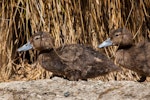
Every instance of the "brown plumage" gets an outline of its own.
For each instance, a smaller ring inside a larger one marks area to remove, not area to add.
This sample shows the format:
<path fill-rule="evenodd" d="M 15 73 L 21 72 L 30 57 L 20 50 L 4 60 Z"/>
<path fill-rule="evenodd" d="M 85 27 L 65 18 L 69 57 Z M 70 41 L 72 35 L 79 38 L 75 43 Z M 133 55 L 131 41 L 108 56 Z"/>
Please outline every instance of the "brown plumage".
<path fill-rule="evenodd" d="M 125 28 L 120 28 L 115 30 L 110 34 L 110 35 L 108 39 L 98 46 L 100 47 L 100 48 L 113 45 L 116 46 L 118 46 L 118 50 L 117 48 L 115 59 L 116 57 L 116 62 L 122 66 L 136 72 L 143 77 L 138 81 L 141 82 L 142 82 L 146 80 L 146 76 L 150 76 L 150 46 L 150 42 L 144 41 L 139 43 L 135 45 L 133 43 L 133 37 L 130 31 Z"/>
<path fill-rule="evenodd" d="M 81 44 L 75 44 L 65 45 L 64 47 L 54 48 L 53 45 L 54 41 L 53 40 L 49 35 L 48 33 L 44 32 L 37 32 L 36 34 L 32 36 L 29 42 L 18 49 L 17 51 L 26 51 L 33 48 L 40 51 L 40 53 L 38 57 L 38 61 L 41 65 L 41 66 L 47 70 L 52 72 L 55 75 L 62 76 L 60 77 L 65 77 L 70 80 L 77 80 L 82 79 L 93 78 L 102 75 L 104 75 L 110 72 L 119 70 L 120 68 L 114 65 L 115 64 L 111 61 L 104 55 L 103 54 L 96 51 L 89 46 L 79 45 Z"/>

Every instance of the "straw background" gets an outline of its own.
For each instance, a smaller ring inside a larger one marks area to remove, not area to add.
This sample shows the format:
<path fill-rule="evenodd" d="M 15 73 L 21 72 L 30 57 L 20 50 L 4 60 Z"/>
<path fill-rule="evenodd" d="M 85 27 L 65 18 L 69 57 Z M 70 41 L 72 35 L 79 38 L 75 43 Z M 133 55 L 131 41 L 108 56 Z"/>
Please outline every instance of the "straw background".
<path fill-rule="evenodd" d="M 38 55 L 38 51 L 31 50 L 27 52 L 17 53 L 16 49 L 21 46 L 28 41 L 31 35 L 38 31 L 45 31 L 50 33 L 55 39 L 55 46 L 57 47 L 62 46 L 66 44 L 79 43 L 83 44 L 92 45 L 98 51 L 97 45 L 107 38 L 108 35 L 111 30 L 121 27 L 127 27 L 134 35 L 134 39 L 135 43 L 140 41 L 145 40 L 150 38 L 150 0 L 0 0 L 0 61 L 0 81 L 25 80 L 31 80 L 48 78 L 52 74 L 46 71 L 39 66 L 36 61 Z M 133 72 L 125 69 L 123 70 L 125 71 L 112 73 L 103 77 L 96 78 L 104 81 L 113 80 L 135 80 L 139 77 Z M 115 47 L 108 47 L 110 48 L 99 49 L 99 51 L 105 53 L 110 59 L 114 60 Z"/>

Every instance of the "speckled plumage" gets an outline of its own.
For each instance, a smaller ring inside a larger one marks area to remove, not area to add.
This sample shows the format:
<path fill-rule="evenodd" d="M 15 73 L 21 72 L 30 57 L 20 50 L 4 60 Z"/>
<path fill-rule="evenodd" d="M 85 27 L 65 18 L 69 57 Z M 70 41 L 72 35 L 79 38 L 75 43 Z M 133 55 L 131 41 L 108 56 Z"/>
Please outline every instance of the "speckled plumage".
<path fill-rule="evenodd" d="M 111 42 L 111 46 L 112 45 L 118 46 L 118 50 L 117 48 L 115 59 L 116 57 L 116 62 L 124 67 L 136 72 L 140 75 L 142 76 L 140 80 L 138 81 L 141 82 L 142 82 L 146 80 L 146 76 L 150 76 L 150 52 L 149 54 L 150 50 L 150 42 L 146 41 L 139 42 L 138 44 L 134 45 L 133 42 L 133 37 L 130 31 L 125 28 L 121 28 L 117 29 L 111 32 L 109 37 Z"/>
<path fill-rule="evenodd" d="M 33 46 L 33 48 L 40 51 L 40 53 L 38 57 L 38 61 L 41 65 L 41 66 L 47 70 L 52 72 L 55 76 L 56 75 L 67 78 L 67 79 L 76 81 L 77 80 L 82 79 L 93 78 L 102 75 L 104 75 L 110 72 L 119 70 L 120 68 L 114 65 L 114 63 L 108 59 L 105 55 L 93 49 L 92 47 L 79 44 L 74 44 L 66 45 L 62 47 L 57 48 L 53 48 L 53 40 L 49 35 L 48 33 L 44 32 L 37 32 L 36 34 L 32 36 L 29 43 L 32 44 L 29 46 Z M 22 47 L 17 50 L 20 51 L 27 51 L 22 48 L 24 48 L 22 45 Z M 27 46 L 25 43 L 25 47 Z"/>

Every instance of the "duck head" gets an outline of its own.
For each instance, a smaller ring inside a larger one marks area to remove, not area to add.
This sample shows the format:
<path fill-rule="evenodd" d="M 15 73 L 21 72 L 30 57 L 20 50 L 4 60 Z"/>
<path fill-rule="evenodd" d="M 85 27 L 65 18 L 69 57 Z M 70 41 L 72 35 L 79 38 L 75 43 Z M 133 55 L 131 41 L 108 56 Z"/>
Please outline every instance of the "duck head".
<path fill-rule="evenodd" d="M 54 44 L 53 40 L 48 33 L 44 32 L 38 32 L 36 33 L 30 38 L 29 42 L 28 42 L 21 47 L 17 49 L 18 52 L 22 51 L 26 51 L 31 49 L 35 49 L 40 51 L 53 48 L 53 42 Z"/>
<path fill-rule="evenodd" d="M 133 37 L 130 31 L 125 28 L 121 28 L 114 30 L 110 33 L 109 38 L 102 43 L 98 46 L 100 48 L 110 46 L 127 46 L 132 45 L 133 41 Z"/>

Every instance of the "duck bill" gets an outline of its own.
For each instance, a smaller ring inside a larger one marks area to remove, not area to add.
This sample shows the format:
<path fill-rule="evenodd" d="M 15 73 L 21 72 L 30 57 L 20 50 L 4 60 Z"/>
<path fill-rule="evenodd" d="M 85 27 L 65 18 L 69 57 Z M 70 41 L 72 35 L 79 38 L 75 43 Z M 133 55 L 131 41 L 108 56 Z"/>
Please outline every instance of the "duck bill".
<path fill-rule="evenodd" d="M 21 47 L 17 49 L 18 52 L 23 51 L 27 51 L 33 48 L 33 47 L 30 42 L 28 42 Z"/>
<path fill-rule="evenodd" d="M 113 44 L 110 38 L 109 38 L 106 40 L 97 47 L 101 48 L 106 47 L 113 45 Z"/>

